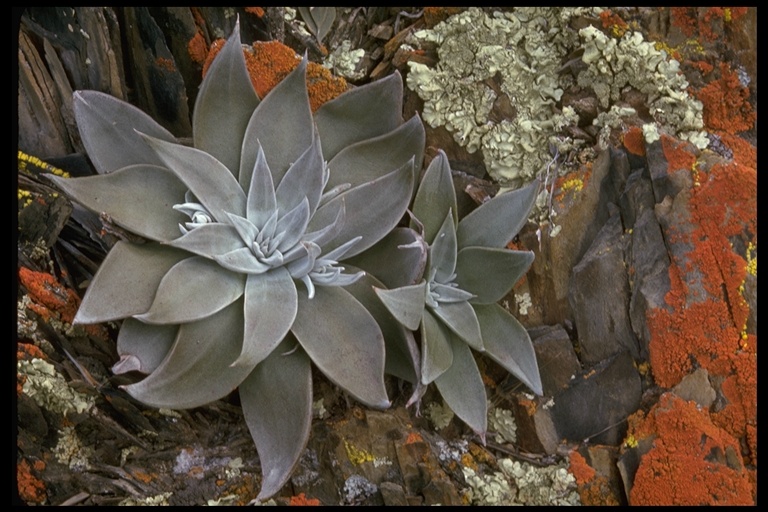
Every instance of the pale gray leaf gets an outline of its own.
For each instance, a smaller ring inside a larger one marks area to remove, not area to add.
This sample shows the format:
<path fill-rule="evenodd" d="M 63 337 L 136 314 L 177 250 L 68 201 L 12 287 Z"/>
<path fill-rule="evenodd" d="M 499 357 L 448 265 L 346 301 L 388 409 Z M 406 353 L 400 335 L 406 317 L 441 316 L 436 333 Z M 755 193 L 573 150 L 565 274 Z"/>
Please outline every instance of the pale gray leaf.
<path fill-rule="evenodd" d="M 483 247 L 466 247 L 458 252 L 455 281 L 459 287 L 477 296 L 469 301 L 474 304 L 492 304 L 502 299 L 513 287 L 518 280 L 526 273 L 534 258 L 534 253 L 530 251 L 520 251 Z"/>
<path fill-rule="evenodd" d="M 207 258 L 212 258 L 243 247 L 244 243 L 241 237 L 233 226 L 227 224 L 217 223 L 211 223 L 198 226 L 182 236 L 163 245 L 179 248 Z"/>
<path fill-rule="evenodd" d="M 249 275 L 246 281 L 244 297 L 245 330 L 242 353 L 232 365 L 247 365 L 254 366 L 266 358 L 283 339 L 289 331 L 295 319 L 297 310 L 297 292 L 296 287 L 287 269 L 283 267 L 279 267 L 263 274 Z"/>
<path fill-rule="evenodd" d="M 420 331 L 421 333 L 421 367 L 422 383 L 426 385 L 430 383 L 438 377 L 450 367 L 453 361 L 453 354 L 449 338 L 452 334 L 443 323 L 432 314 L 429 309 L 425 308 L 423 312 Z"/>
<path fill-rule="evenodd" d="M 114 320 L 144 313 L 150 308 L 159 285 L 164 277 L 171 268 L 190 256 L 184 251 L 152 243 L 144 244 L 135 244 L 119 240 L 108 254 L 92 280 L 74 319 L 74 323 L 83 323 L 88 324 Z"/>
<path fill-rule="evenodd" d="M 456 334 L 473 348 L 480 351 L 484 351 L 484 346 L 479 323 L 475 313 L 471 305 L 467 302 L 453 302 L 449 303 L 441 303 L 436 307 L 430 310 L 438 317 Z"/>
<path fill-rule="evenodd" d="M 73 110 L 82 142 L 91 161 L 99 173 L 106 174 L 131 165 L 162 166 L 162 162 L 148 147 L 142 138 L 137 135 L 136 130 L 169 142 L 176 142 L 174 136 L 145 113 L 131 104 L 104 93 L 90 90 L 80 90 L 73 93 Z"/>
<path fill-rule="evenodd" d="M 112 370 L 116 375 L 130 371 L 137 371 L 147 374 L 153 372 L 161 363 L 172 347 L 177 335 L 179 327 L 175 325 L 153 325 L 144 323 L 132 318 L 126 318 L 123 322 L 117 338 L 117 351 L 121 358 L 119 362 L 113 366 Z"/>
<path fill-rule="evenodd" d="M 498 195 L 487 202 L 478 207 L 460 221 L 457 228 L 458 243 L 460 248 L 474 246 L 495 247 L 500 248 L 505 247 L 527 222 L 528 216 L 535 202 L 539 186 L 538 180 L 520 189 Z"/>
<path fill-rule="evenodd" d="M 494 360 L 510 372 L 539 396 L 543 393 L 540 375 L 535 352 L 528 333 L 518 320 L 503 308 L 495 303 L 488 305 L 473 305 L 482 330 L 486 353 Z"/>
<path fill-rule="evenodd" d="M 403 85 L 400 73 L 396 72 L 379 80 L 348 91 L 334 99 L 323 104 L 315 113 L 315 120 L 320 137 L 325 158 L 330 161 L 342 149 L 355 143 L 383 135 L 395 129 L 402 124 L 402 105 Z"/>
<path fill-rule="evenodd" d="M 385 408 L 391 405 L 387 397 L 383 379 L 385 359 L 383 334 L 374 318 L 349 292 L 339 287 L 317 287 L 313 298 L 309 299 L 305 294 L 299 293 L 299 307 L 292 331 L 317 367 L 333 382 L 367 405 L 378 408 Z"/>
<path fill-rule="evenodd" d="M 188 219 L 186 215 L 173 209 L 174 204 L 183 203 L 187 187 L 167 168 L 148 165 L 133 165 L 108 174 L 76 178 L 63 178 L 52 175 L 45 175 L 70 197 L 92 211 L 106 214 L 114 223 L 127 230 L 155 241 L 168 241 L 178 237 L 180 233 L 178 225 Z M 147 146 L 147 153 L 151 151 Z"/>
<path fill-rule="evenodd" d="M 414 165 L 416 169 L 421 169 L 423 158 L 425 139 L 424 128 L 420 118 L 416 115 L 392 131 L 376 137 L 356 143 L 341 150 L 328 164 L 330 175 L 326 189 L 347 183 L 355 186 L 378 178 L 401 166 L 414 157 Z"/>
<path fill-rule="evenodd" d="M 244 139 L 241 166 L 252 168 L 256 159 L 257 149 L 256 140 L 263 147 L 275 184 L 279 184 L 291 163 L 297 160 L 312 143 L 313 133 L 312 117 L 305 81 L 307 60 L 305 57 L 291 73 L 269 92 L 253 113 L 246 130 Z"/>
<path fill-rule="evenodd" d="M 448 213 L 452 212 L 454 226 L 458 222 L 456 196 L 449 163 L 446 154 L 440 149 L 437 156 L 430 163 L 426 170 L 415 196 L 413 206 L 413 214 L 424 227 L 423 238 L 431 244 L 443 224 Z M 419 226 L 412 219 L 410 227 L 415 229 Z"/>
<path fill-rule="evenodd" d="M 210 154 L 225 166 L 237 180 L 240 169 L 240 160 L 242 148 L 244 144 L 244 134 L 252 114 L 259 104 L 259 99 L 252 85 L 246 66 L 240 39 L 239 22 L 237 22 L 231 35 L 210 66 L 200 86 L 193 113 L 193 138 L 195 147 Z M 249 173 L 255 160 L 255 148 L 250 163 Z"/>
<path fill-rule="evenodd" d="M 312 380 L 310 360 L 302 349 L 295 350 L 296 341 L 290 334 L 240 385 L 239 394 L 245 420 L 256 446 L 263 476 L 258 500 L 266 500 L 278 492 L 288 480 L 308 442 L 310 432 L 312 412 Z"/>
<path fill-rule="evenodd" d="M 414 330 L 418 329 L 424 310 L 426 291 L 426 281 L 422 281 L 420 284 L 405 286 L 394 289 L 389 289 L 375 288 L 375 293 L 393 317 L 410 330 Z"/>
<path fill-rule="evenodd" d="M 203 320 L 181 324 L 175 343 L 167 356 L 153 373 L 140 382 L 123 387 L 129 394 L 144 404 L 159 408 L 184 409 L 202 406 L 228 395 L 250 374 L 253 368 L 246 365 L 232 367 L 231 363 L 237 358 L 242 348 L 243 336 L 243 301 L 239 300 Z"/>
<path fill-rule="evenodd" d="M 198 256 L 193 256 L 179 262 L 170 269 L 160 282 L 151 307 L 146 313 L 133 316 L 142 321 L 155 324 L 168 324 L 190 322 L 208 317 L 221 310 L 242 296 L 245 283 L 245 276 L 227 270 L 211 260 Z"/>
<path fill-rule="evenodd" d="M 319 136 L 313 130 L 314 134 L 312 143 L 304 152 L 288 169 L 276 189 L 277 206 L 281 216 L 294 208 L 305 199 L 309 201 L 309 211 L 312 215 L 316 210 L 322 194 L 324 174 L 324 162 L 321 150 Z"/>
<path fill-rule="evenodd" d="M 257 156 L 252 173 L 248 174 L 241 172 L 240 181 L 243 190 L 248 190 L 247 203 L 247 211 L 246 218 L 252 223 L 257 226 L 263 226 L 276 209 L 277 203 L 274 185 L 271 172 L 265 158 L 263 150 L 259 145 Z"/>
<path fill-rule="evenodd" d="M 165 142 L 160 140 L 144 136 L 148 143 L 163 161 L 191 191 L 213 216 L 217 221 L 222 222 L 226 219 L 227 212 L 244 217 L 246 213 L 246 197 L 237 180 L 222 163 L 209 154 L 198 149 Z"/>
<path fill-rule="evenodd" d="M 440 228 L 430 244 L 429 253 L 429 266 L 431 270 L 435 272 L 434 279 L 436 282 L 445 284 L 450 282 L 453 278 L 456 265 L 457 249 L 457 244 L 454 219 L 452 211 L 448 211 Z"/>
<path fill-rule="evenodd" d="M 402 227 L 396 227 L 375 245 L 364 252 L 344 261 L 354 265 L 373 275 L 383 283 L 386 287 L 391 289 L 418 283 L 423 278 L 426 265 L 428 248 L 422 237 L 413 229 Z"/>
<path fill-rule="evenodd" d="M 436 386 L 446 403 L 456 415 L 468 425 L 485 443 L 485 435 L 487 428 L 487 398 L 483 382 L 473 356 L 469 347 L 455 337 L 451 335 L 450 342 L 453 353 L 453 363 L 445 372 L 435 379 Z"/>

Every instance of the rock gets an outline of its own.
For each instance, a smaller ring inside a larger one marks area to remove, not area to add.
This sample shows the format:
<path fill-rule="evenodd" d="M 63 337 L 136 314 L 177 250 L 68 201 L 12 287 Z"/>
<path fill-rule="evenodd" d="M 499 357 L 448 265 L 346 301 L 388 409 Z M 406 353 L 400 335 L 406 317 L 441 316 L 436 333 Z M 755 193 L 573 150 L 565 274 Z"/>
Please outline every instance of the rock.
<path fill-rule="evenodd" d="M 556 325 L 552 326 L 544 326 L 530 330 L 529 334 L 533 343 L 540 371 L 544 395 L 551 396 L 568 386 L 571 380 L 581 369 L 581 364 L 577 357 L 568 334 L 562 326 Z"/>
<path fill-rule="evenodd" d="M 684 400 L 692 400 L 705 409 L 709 409 L 716 399 L 716 392 L 710 384 L 707 370 L 703 368 L 699 368 L 690 374 L 684 377 L 678 385 L 674 387 L 672 391 L 678 396 Z"/>
<path fill-rule="evenodd" d="M 569 440 L 581 442 L 588 439 L 592 442 L 600 444 L 617 445 L 623 438 L 626 430 L 625 419 L 639 407 L 641 395 L 641 381 L 633 360 L 629 353 L 625 351 L 597 366 L 584 375 L 577 377 L 568 388 L 554 397 L 554 404 L 551 409 L 553 421 L 559 435 Z"/>
<path fill-rule="evenodd" d="M 625 239 L 619 212 L 616 208 L 610 218 L 599 232 L 595 240 L 579 263 L 574 267 L 569 287 L 569 299 L 575 320 L 581 351 L 581 362 L 588 366 L 599 362 L 626 349 L 635 359 L 640 356 L 638 343 L 630 326 L 628 307 L 629 287 L 624 251 Z"/>
<path fill-rule="evenodd" d="M 399 485 L 392 482 L 383 482 L 378 486 L 385 506 L 408 506 L 408 502 L 403 488 Z"/>

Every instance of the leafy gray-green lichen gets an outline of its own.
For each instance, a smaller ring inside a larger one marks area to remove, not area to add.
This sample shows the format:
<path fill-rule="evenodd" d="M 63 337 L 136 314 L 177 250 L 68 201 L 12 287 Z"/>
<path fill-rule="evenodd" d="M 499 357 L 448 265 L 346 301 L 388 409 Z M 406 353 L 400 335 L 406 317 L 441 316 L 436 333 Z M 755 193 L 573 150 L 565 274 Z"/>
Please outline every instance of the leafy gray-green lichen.
<path fill-rule="evenodd" d="M 53 181 L 72 198 L 149 241 L 143 244 L 120 241 L 114 246 L 92 280 L 76 316 L 75 323 L 94 323 L 123 319 L 116 347 L 122 359 L 112 368 L 117 374 L 136 370 L 149 376 L 124 388 L 137 400 L 158 408 L 193 408 L 221 398 L 238 388 L 244 415 L 260 456 L 263 477 L 259 500 L 274 495 L 288 479 L 308 441 L 312 414 L 312 365 L 359 401 L 379 409 L 390 405 L 384 385 L 385 370 L 418 383 L 414 336 L 382 313 L 371 287 L 383 285 L 375 277 L 343 263 L 347 258 L 376 251 L 405 214 L 423 158 L 424 128 L 418 116 L 402 122 L 402 81 L 397 74 L 340 95 L 311 114 L 306 84 L 306 59 L 264 98 L 257 97 L 246 69 L 238 24 L 201 83 L 193 115 L 193 148 L 179 144 L 174 136 L 134 106 L 97 91 L 76 91 L 73 99 L 75 116 L 83 143 L 99 175 Z"/>
<path fill-rule="evenodd" d="M 453 135 L 455 140 L 471 152 L 481 148 L 489 174 L 504 185 L 515 187 L 531 181 L 549 159 L 549 142 L 564 125 L 574 122 L 574 117 L 564 117 L 556 105 L 564 92 L 558 78 L 561 59 L 578 41 L 578 34 L 567 26 L 573 14 L 599 12 L 595 9 L 580 10 L 557 8 L 525 7 L 490 15 L 479 8 L 473 7 L 449 18 L 432 29 L 415 32 L 408 43 L 414 45 L 436 44 L 440 63 L 433 69 L 419 63 L 409 62 L 408 86 L 424 100 L 424 120 L 432 126 L 445 126 Z M 497 121 L 491 120 L 488 115 L 501 95 L 507 96 L 515 112 L 514 117 Z M 487 83 L 493 79 L 498 80 L 497 91 Z"/>

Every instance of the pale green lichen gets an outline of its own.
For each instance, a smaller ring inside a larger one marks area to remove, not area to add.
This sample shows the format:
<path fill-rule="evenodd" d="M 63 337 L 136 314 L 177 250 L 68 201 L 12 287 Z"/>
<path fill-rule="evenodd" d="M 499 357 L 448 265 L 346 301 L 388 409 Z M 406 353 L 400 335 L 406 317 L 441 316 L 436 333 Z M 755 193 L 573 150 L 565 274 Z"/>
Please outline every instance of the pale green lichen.
<path fill-rule="evenodd" d="M 517 489 L 516 502 L 527 505 L 580 505 L 580 500 L 574 476 L 568 471 L 566 463 L 542 467 L 538 467 L 531 464 L 510 459 L 500 459 L 498 463 L 504 474 L 514 480 Z"/>
<path fill-rule="evenodd" d="M 130 497 L 123 500 L 118 503 L 119 506 L 169 506 L 168 499 L 173 495 L 172 491 L 159 494 L 143 498 L 138 498 Z"/>
<path fill-rule="evenodd" d="M 94 405 L 95 398 L 78 392 L 71 388 L 63 377 L 56 370 L 53 365 L 39 358 L 34 358 L 30 361 L 22 360 L 17 363 L 18 373 L 25 376 L 22 392 L 32 398 L 38 406 L 53 412 L 60 413 L 65 415 L 73 411 L 80 413 L 87 411 Z"/>
<path fill-rule="evenodd" d="M 331 52 L 323 62 L 323 66 L 334 71 L 338 75 L 344 77 L 345 79 L 354 81 L 364 78 L 366 74 L 366 70 L 358 67 L 366 52 L 361 48 L 353 50 L 351 41 L 347 40 L 343 40 L 340 45 Z"/>
<path fill-rule="evenodd" d="M 613 130 L 621 127 L 626 118 L 636 115 L 635 108 L 612 105 L 608 111 L 600 112 L 594 120 L 592 124 L 600 129 L 598 136 L 598 144 L 601 149 L 607 149 L 610 145 L 610 137 Z"/>
<path fill-rule="evenodd" d="M 659 140 L 660 140 L 660 135 L 658 131 L 657 127 L 655 123 L 645 123 L 642 128 L 644 139 L 647 144 L 650 144 Z"/>
<path fill-rule="evenodd" d="M 453 135 L 455 140 L 471 152 L 481 148 L 488 173 L 505 186 L 517 187 L 533 179 L 549 158 L 549 142 L 563 126 L 574 122 L 576 112 L 560 112 L 556 106 L 564 91 L 557 77 L 561 59 L 578 41 L 577 33 L 568 27 L 571 17 L 577 14 L 600 13 L 600 8 L 580 9 L 529 7 L 488 14 L 479 8 L 472 7 L 447 19 L 430 30 L 416 31 L 407 42 L 415 46 L 437 45 L 439 64 L 434 68 L 410 61 L 407 85 L 425 101 L 423 112 L 424 121 L 434 127 L 445 126 Z M 497 122 L 489 118 L 494 102 L 508 100 L 513 110 Z M 562 137 L 555 142 L 573 144 L 567 137 Z"/>
<path fill-rule="evenodd" d="M 533 306 L 531 297 L 529 292 L 525 292 L 521 294 L 515 294 L 515 298 L 518 309 L 519 314 L 524 315 L 528 315 L 528 309 Z"/>
<path fill-rule="evenodd" d="M 579 30 L 584 50 L 582 61 L 588 66 L 578 74 L 577 81 L 579 86 L 594 90 L 602 108 L 606 109 L 620 99 L 623 92 L 628 86 L 646 95 L 650 113 L 656 122 L 682 139 L 689 140 L 703 150 L 709 142 L 703 130 L 703 104 L 687 93 L 688 84 L 685 75 L 680 72 L 679 62 L 668 57 L 666 51 L 657 49 L 653 43 L 646 41 L 640 32 L 628 32 L 620 39 L 613 39 L 592 25 Z"/>
<path fill-rule="evenodd" d="M 517 426 L 513 415 L 511 411 L 499 408 L 491 408 L 489 403 L 489 412 L 488 421 L 491 430 L 496 432 L 497 436 L 497 442 L 512 443 L 516 443 L 516 436 Z"/>
<path fill-rule="evenodd" d="M 52 450 L 58 462 L 67 466 L 71 469 L 79 471 L 89 469 L 90 465 L 89 460 L 94 454 L 93 449 L 83 445 L 76 432 L 74 427 L 68 426 L 63 429 L 58 431 L 59 436 L 56 445 Z"/>
<path fill-rule="evenodd" d="M 473 505 L 581 505 L 574 476 L 568 470 L 565 463 L 543 467 L 539 467 L 510 459 L 499 459 L 498 464 L 501 471 L 486 475 L 478 473 L 470 468 L 462 467 L 465 479 L 469 487 L 468 497 Z"/>
<path fill-rule="evenodd" d="M 448 426 L 454 415 L 453 411 L 446 405 L 441 403 L 433 402 L 428 405 L 425 411 L 426 415 L 436 430 L 440 430 Z"/>
<path fill-rule="evenodd" d="M 324 406 L 324 399 L 320 398 L 312 403 L 312 411 L 313 417 L 318 419 L 322 419 L 326 417 L 328 413 Z"/>

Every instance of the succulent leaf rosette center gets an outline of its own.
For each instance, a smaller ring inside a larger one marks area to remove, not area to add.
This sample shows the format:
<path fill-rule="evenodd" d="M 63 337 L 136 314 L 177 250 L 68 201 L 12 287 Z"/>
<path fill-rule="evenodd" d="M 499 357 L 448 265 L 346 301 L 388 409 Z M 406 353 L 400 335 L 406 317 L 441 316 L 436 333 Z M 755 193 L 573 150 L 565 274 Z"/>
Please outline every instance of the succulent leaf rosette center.
<path fill-rule="evenodd" d="M 387 321 L 372 290 L 381 283 L 363 270 L 345 262 L 352 257 L 380 260 L 377 254 L 411 236 L 395 229 L 406 213 L 423 159 L 424 129 L 419 117 L 402 120 L 402 79 L 398 73 L 344 93 L 311 112 L 306 83 L 307 57 L 264 98 L 258 98 L 248 75 L 237 25 L 203 78 L 194 108 L 192 147 L 179 144 L 175 137 L 138 108 L 98 91 L 75 91 L 73 108 L 83 144 L 98 174 L 81 178 L 49 178 L 70 197 L 95 213 L 108 215 L 117 225 L 148 240 L 142 244 L 121 240 L 110 250 L 83 298 L 74 322 L 89 323 L 122 320 L 116 346 L 121 359 L 112 369 L 117 373 L 137 371 L 148 375 L 124 389 L 136 399 L 151 406 L 180 409 L 202 406 L 238 390 L 246 422 L 257 447 L 264 476 L 259 500 L 273 496 L 289 478 L 308 440 L 312 414 L 312 366 L 360 402 L 379 409 L 390 405 L 384 385 L 384 369 L 418 380 L 416 364 L 390 364 L 383 330 L 404 347 L 401 352 L 414 355 L 413 337 L 399 324 Z M 409 274 L 410 269 L 395 269 L 392 275 Z"/>

